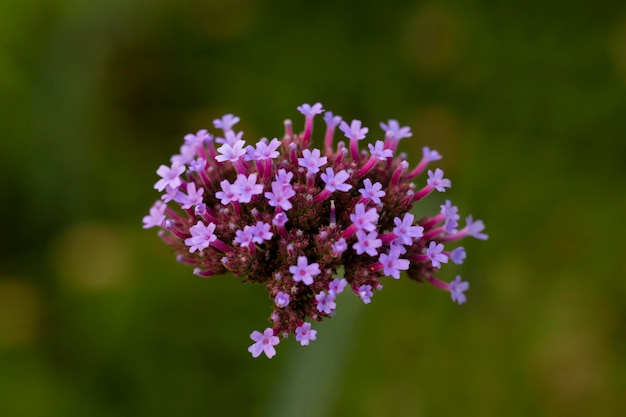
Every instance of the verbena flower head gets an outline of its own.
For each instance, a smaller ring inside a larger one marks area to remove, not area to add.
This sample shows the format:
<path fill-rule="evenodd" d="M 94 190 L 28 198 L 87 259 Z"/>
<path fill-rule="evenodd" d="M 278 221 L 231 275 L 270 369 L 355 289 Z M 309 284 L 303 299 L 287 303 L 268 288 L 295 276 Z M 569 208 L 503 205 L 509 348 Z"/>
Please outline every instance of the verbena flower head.
<path fill-rule="evenodd" d="M 461 264 L 466 257 L 465 249 L 453 243 L 464 238 L 487 239 L 483 222 L 467 214 L 465 224 L 461 227 L 459 210 L 447 199 L 438 212 L 417 219 L 411 211 L 425 198 L 452 187 L 441 168 L 425 169 L 442 157 L 437 151 L 424 146 L 419 164 L 412 168 L 404 155 L 395 152 L 399 140 L 411 137 L 411 131 L 394 120 L 381 124 L 382 131 L 369 140 L 367 146 L 358 145 L 371 132 L 356 119 L 349 123 L 330 112 L 324 112 L 323 148 L 312 147 L 314 118 L 325 111 L 320 103 L 297 107 L 304 117 L 303 133 L 295 134 L 290 121 L 285 122 L 285 136 L 281 139 L 261 139 L 248 145 L 233 128 L 240 118 L 230 114 L 214 120 L 215 137 L 205 130 L 185 136 L 180 152 L 172 157 L 170 165 L 162 165 L 157 169 L 158 180 L 154 187 L 162 194 L 143 219 L 143 228 L 159 227 L 161 238 L 172 247 L 179 261 L 193 266 L 195 275 L 205 277 L 229 273 L 246 282 L 265 285 L 273 310 L 269 317 L 270 327 L 250 334 L 253 343 L 248 350 L 255 357 L 264 354 L 271 359 L 281 338 L 292 335 L 304 346 L 315 340 L 318 332 L 310 324 L 333 316 L 338 309 L 336 296 L 347 288 L 366 304 L 372 303 L 373 291 L 382 289 L 381 281 L 387 277 L 398 279 L 404 274 L 415 281 L 428 283 L 449 293 L 453 301 L 464 304 L 469 284 L 458 277 L 450 283 L 439 280 L 436 276 L 444 263 Z M 334 138 L 337 129 L 349 140 L 349 149 L 342 141 L 335 145 Z"/>

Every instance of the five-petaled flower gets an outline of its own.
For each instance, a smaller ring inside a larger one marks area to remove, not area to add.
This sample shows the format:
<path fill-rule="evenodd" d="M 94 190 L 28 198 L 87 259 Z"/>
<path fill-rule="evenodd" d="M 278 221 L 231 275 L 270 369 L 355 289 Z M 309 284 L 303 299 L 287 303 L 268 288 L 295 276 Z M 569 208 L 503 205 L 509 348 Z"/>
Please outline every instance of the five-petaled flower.
<path fill-rule="evenodd" d="M 180 177 L 186 170 L 185 166 L 181 164 L 177 161 L 174 161 L 171 167 L 161 165 L 157 171 L 157 174 L 162 177 L 153 187 L 159 191 L 162 191 L 168 186 L 173 189 L 177 189 L 181 185 L 182 181 Z"/>
<path fill-rule="evenodd" d="M 317 309 L 321 312 L 327 314 L 331 314 L 336 307 L 335 298 L 335 294 L 331 292 L 327 293 L 325 291 L 321 291 L 320 293 L 315 296 L 317 303 Z"/>
<path fill-rule="evenodd" d="M 185 243 L 189 248 L 189 252 L 192 253 L 196 251 L 202 251 L 210 245 L 210 244 L 217 239 L 216 235 L 214 233 L 216 226 L 213 222 L 205 226 L 202 221 L 198 220 L 196 224 L 189 229 L 191 236 L 190 238 L 185 239 Z"/>
<path fill-rule="evenodd" d="M 255 358 L 261 355 L 261 353 L 265 353 L 268 358 L 272 358 L 276 353 L 274 346 L 278 345 L 280 341 L 278 337 L 274 335 L 274 331 L 270 328 L 266 328 L 263 333 L 255 330 L 250 336 L 250 337 L 255 343 L 250 346 L 248 350 Z"/>
<path fill-rule="evenodd" d="M 316 338 L 317 331 L 311 329 L 311 323 L 306 322 L 296 328 L 295 332 L 296 336 L 296 340 L 299 341 L 302 346 L 305 346 L 309 344 L 309 342 L 315 340 Z"/>
<path fill-rule="evenodd" d="M 317 276 L 320 272 L 319 263 L 313 263 L 309 264 L 307 258 L 304 256 L 299 256 L 297 261 L 297 265 L 289 266 L 289 271 L 292 275 L 294 281 L 303 283 L 306 285 L 311 285 L 315 276 Z"/>

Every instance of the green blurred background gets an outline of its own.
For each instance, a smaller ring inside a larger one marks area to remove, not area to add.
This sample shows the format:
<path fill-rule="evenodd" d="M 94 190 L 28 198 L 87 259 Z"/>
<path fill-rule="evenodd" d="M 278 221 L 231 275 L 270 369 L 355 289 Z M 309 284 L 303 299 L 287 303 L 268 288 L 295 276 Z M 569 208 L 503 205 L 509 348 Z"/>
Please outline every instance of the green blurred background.
<path fill-rule="evenodd" d="M 433 416 L 622 416 L 626 411 L 626 277 L 623 215 L 626 211 L 626 5 L 617 1 L 392 1 L 386 2 L 221 0 L 180 2 L 172 0 L 4 0 L 0 9 L 0 167 L 3 228 L 0 255 L 0 416 Z M 178 150 L 184 134 L 206 128 L 223 113 L 238 114 L 247 139 L 280 136 L 285 117 L 302 127 L 296 105 L 318 102 L 347 119 L 360 118 L 378 137 L 378 122 L 393 118 L 413 127 L 414 137 L 400 145 L 415 164 L 424 145 L 442 152 L 441 166 L 454 185 L 445 195 L 432 196 L 424 207 L 432 211 L 448 197 L 465 213 L 485 220 L 491 240 L 465 242 L 469 257 L 463 267 L 444 266 L 443 279 L 460 274 L 471 283 L 468 303 L 460 308 L 444 292 L 406 280 L 390 280 L 366 308 L 350 295 L 340 300 L 337 317 L 318 326 L 318 341 L 303 349 L 292 339 L 280 343 L 276 358 L 253 360 L 247 350 L 251 330 L 264 328 L 271 304 L 263 288 L 243 285 L 230 276 L 202 280 L 178 263 L 153 230 L 142 230 L 140 221 L 156 198 L 156 168 Z"/>

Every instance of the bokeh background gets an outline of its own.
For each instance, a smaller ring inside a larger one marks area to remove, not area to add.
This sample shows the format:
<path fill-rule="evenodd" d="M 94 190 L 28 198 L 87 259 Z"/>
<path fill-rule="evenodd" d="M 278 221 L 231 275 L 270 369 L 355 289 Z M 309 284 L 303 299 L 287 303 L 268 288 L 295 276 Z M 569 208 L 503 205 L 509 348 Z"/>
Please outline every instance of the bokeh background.
<path fill-rule="evenodd" d="M 617 1 L 390 1 L 386 2 L 218 0 L 181 2 L 172 0 L 123 0 L 99 2 L 72 0 L 4 0 L 0 8 L 0 191 L 2 223 L 0 254 L 0 416 L 402 416 L 622 416 L 626 411 L 626 273 L 624 234 L 626 155 L 626 5 Z M 252 360 L 247 350 L 251 330 L 264 328 L 271 307 L 263 288 L 243 285 L 230 276 L 202 280 L 178 263 L 153 230 L 142 230 L 141 220 L 155 199 L 156 168 L 178 150 L 184 134 L 206 128 L 223 113 L 239 114 L 247 139 L 281 136 L 283 119 L 292 118 L 301 129 L 297 105 L 318 102 L 347 119 L 358 118 L 375 133 L 379 122 L 393 117 L 412 127 L 415 136 L 400 145 L 416 164 L 423 145 L 437 149 L 445 156 L 440 164 L 454 185 L 446 194 L 428 198 L 431 210 L 448 197 L 466 213 L 485 220 L 491 240 L 465 242 L 469 257 L 462 267 L 446 266 L 441 273 L 448 279 L 459 273 L 472 284 L 467 305 L 459 307 L 440 291 L 405 280 L 390 280 L 367 307 L 350 295 L 340 300 L 337 317 L 318 326 L 318 341 L 303 349 L 292 339 L 281 343 L 276 358 Z"/>

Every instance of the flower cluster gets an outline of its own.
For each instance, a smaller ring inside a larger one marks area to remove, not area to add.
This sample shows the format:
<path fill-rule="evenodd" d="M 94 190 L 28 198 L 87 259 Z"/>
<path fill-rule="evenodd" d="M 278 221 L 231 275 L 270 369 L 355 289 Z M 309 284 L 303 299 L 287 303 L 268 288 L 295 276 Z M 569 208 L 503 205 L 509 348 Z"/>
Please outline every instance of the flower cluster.
<path fill-rule="evenodd" d="M 449 293 L 453 301 L 464 304 L 469 284 L 458 277 L 449 284 L 435 277 L 442 265 L 449 262 L 461 264 L 466 256 L 463 246 L 449 246 L 467 236 L 485 240 L 484 223 L 468 215 L 462 228 L 458 208 L 447 199 L 438 213 L 417 220 L 411 212 L 415 204 L 434 192 L 445 192 L 452 184 L 441 169 L 427 170 L 429 164 L 442 158 L 437 151 L 424 147 L 421 161 L 412 169 L 403 155 L 395 155 L 399 140 L 413 136 L 409 127 L 401 127 L 395 119 L 381 124 L 383 139 L 368 145 L 368 150 L 360 149 L 359 143 L 370 132 L 358 119 L 348 123 L 317 104 L 297 107 L 305 119 L 303 132 L 296 135 L 287 119 L 283 140 L 263 138 L 249 145 L 234 129 L 240 118 L 228 114 L 212 123 L 221 132 L 215 137 L 206 130 L 186 135 L 179 154 L 172 156 L 170 165 L 161 165 L 156 172 L 160 178 L 153 187 L 163 194 L 143 220 L 144 228 L 159 227 L 161 238 L 174 249 L 180 262 L 195 266 L 194 274 L 203 277 L 229 273 L 247 282 L 265 284 L 274 307 L 270 317 L 271 327 L 252 333 L 249 351 L 255 358 L 263 353 L 271 358 L 280 339 L 292 334 L 303 346 L 317 338 L 310 321 L 320 321 L 335 314 L 336 296 L 348 287 L 366 304 L 371 302 L 375 290 L 380 290 L 382 277 L 400 278 L 403 270 L 410 279 L 429 283 Z M 312 148 L 313 119 L 322 112 L 326 127 L 322 149 Z M 412 182 L 426 171 L 426 178 L 420 189 Z M 347 138 L 335 144 L 333 139 L 337 129 Z M 337 272 L 343 267 L 344 277 L 337 277 Z"/>

